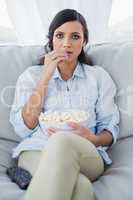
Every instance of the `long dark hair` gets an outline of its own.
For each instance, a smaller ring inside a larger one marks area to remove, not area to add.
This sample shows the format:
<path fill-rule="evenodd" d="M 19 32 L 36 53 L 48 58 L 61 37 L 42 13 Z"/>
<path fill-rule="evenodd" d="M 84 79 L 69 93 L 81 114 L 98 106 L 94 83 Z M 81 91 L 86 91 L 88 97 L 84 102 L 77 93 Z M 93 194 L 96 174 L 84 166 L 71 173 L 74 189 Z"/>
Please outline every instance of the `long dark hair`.
<path fill-rule="evenodd" d="M 72 21 L 79 21 L 83 28 L 84 38 L 84 39 L 87 45 L 89 36 L 86 20 L 85 22 L 85 19 L 80 13 L 73 9 L 65 9 L 63 10 L 62 10 L 56 14 L 49 27 L 48 36 L 47 34 L 48 42 L 44 47 L 46 53 L 53 50 L 53 38 L 54 32 L 58 27 L 67 22 Z M 80 54 L 78 57 L 79 62 L 86 64 L 92 65 L 92 63 L 87 54 L 85 53 L 83 47 Z M 41 58 L 40 63 L 41 64 L 43 64 L 44 60 L 44 58 Z"/>

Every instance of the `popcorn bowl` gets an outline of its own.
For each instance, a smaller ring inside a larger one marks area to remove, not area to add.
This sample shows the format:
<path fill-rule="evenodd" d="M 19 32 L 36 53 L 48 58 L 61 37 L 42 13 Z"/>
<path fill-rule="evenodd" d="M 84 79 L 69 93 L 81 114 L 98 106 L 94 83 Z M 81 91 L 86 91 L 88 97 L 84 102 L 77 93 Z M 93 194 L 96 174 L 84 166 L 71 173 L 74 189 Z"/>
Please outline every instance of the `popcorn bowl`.
<path fill-rule="evenodd" d="M 48 111 L 40 114 L 39 119 L 39 123 L 43 131 L 47 131 L 47 129 L 51 127 L 54 128 L 60 128 L 64 131 L 70 131 L 74 129 L 67 124 L 69 122 L 75 122 L 81 124 L 83 126 L 87 126 L 88 121 L 89 117 L 88 113 L 84 111 L 78 110 L 64 110 L 62 111 Z"/>

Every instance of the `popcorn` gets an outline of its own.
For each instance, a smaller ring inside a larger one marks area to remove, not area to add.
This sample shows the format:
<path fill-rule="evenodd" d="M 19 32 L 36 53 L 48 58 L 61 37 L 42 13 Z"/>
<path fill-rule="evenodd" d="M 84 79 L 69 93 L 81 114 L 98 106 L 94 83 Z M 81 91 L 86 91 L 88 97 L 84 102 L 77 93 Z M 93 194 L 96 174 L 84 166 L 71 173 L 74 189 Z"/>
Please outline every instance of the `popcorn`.
<path fill-rule="evenodd" d="M 44 123 L 56 122 L 65 123 L 71 121 L 78 123 L 84 121 L 86 121 L 88 117 L 88 116 L 87 112 L 83 111 L 63 111 L 65 112 L 61 111 L 56 111 L 52 112 L 41 113 L 40 118 L 43 122 L 44 120 Z"/>
<path fill-rule="evenodd" d="M 46 135 L 48 134 L 47 131 L 48 128 L 52 127 L 56 128 L 60 128 L 68 133 L 70 131 L 74 129 L 68 125 L 67 122 L 73 121 L 72 122 L 80 123 L 82 125 L 87 126 L 88 124 L 88 118 L 89 116 L 87 112 L 78 110 L 65 110 L 63 111 L 51 111 L 45 112 L 40 114 L 39 119 L 39 123 L 42 129 Z"/>

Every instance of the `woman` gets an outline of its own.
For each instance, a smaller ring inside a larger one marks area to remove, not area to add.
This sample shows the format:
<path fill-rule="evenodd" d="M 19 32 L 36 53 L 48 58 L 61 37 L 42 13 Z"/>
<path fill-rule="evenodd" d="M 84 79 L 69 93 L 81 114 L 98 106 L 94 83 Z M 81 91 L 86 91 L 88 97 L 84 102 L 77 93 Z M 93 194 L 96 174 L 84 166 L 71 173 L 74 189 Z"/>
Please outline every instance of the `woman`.
<path fill-rule="evenodd" d="M 96 199 L 91 182 L 97 179 L 104 171 L 104 166 L 112 163 L 106 151 L 109 147 L 116 142 L 119 132 L 119 113 L 117 107 L 114 102 L 114 98 L 116 91 L 115 85 L 111 78 L 105 70 L 99 66 L 91 66 L 88 58 L 84 52 L 84 48 L 88 41 L 88 29 L 84 17 L 76 11 L 71 9 L 64 9 L 55 16 L 49 28 L 48 39 L 48 46 L 50 51 L 45 55 L 44 64 L 30 67 L 20 76 L 17 83 L 14 101 L 10 116 L 10 120 L 14 127 L 17 134 L 19 134 L 24 140 L 14 149 L 13 156 L 18 158 L 18 165 L 29 171 L 34 176 L 26 193 L 26 200 L 75 200 Z M 87 111 L 90 116 L 87 127 L 81 126 L 80 124 L 71 122 L 67 124 L 75 130 L 71 134 L 67 134 L 60 129 L 52 127 L 48 128 L 48 136 L 41 131 L 38 120 L 39 116 L 42 111 L 55 110 L 63 110 L 65 109 L 78 109 Z"/>

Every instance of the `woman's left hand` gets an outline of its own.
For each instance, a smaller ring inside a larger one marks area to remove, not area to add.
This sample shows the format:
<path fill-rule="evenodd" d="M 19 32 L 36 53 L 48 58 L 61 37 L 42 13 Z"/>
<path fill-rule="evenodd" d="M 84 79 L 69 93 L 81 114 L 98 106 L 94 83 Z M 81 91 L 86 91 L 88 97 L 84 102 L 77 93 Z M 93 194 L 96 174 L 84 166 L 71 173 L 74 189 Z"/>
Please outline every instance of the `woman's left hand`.
<path fill-rule="evenodd" d="M 95 141 L 97 136 L 91 132 L 88 128 L 85 127 L 80 125 L 79 123 L 73 122 L 69 122 L 66 124 L 72 128 L 72 132 L 82 137 L 91 141 L 91 142 Z M 51 128 L 48 129 L 48 134 L 50 135 L 55 134 L 61 131 L 65 131 L 63 129 L 51 127 Z"/>
<path fill-rule="evenodd" d="M 88 140 L 94 144 L 96 146 L 100 145 L 99 144 L 98 136 L 91 132 L 90 129 L 80 125 L 80 124 L 73 122 L 69 122 L 68 125 L 73 128 L 74 131 L 72 132 Z"/>
<path fill-rule="evenodd" d="M 87 139 L 89 139 L 89 136 L 92 136 L 92 138 L 94 134 L 87 128 L 83 126 L 82 127 L 79 123 L 73 122 L 69 122 L 67 123 L 69 127 L 70 126 L 73 130 L 74 133 L 78 135 Z"/>

